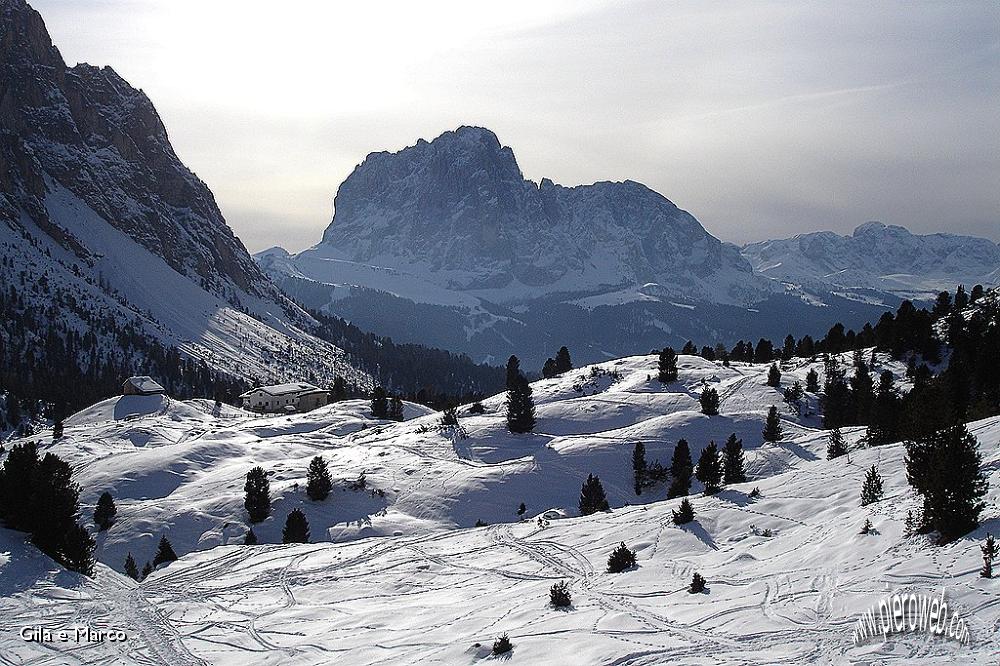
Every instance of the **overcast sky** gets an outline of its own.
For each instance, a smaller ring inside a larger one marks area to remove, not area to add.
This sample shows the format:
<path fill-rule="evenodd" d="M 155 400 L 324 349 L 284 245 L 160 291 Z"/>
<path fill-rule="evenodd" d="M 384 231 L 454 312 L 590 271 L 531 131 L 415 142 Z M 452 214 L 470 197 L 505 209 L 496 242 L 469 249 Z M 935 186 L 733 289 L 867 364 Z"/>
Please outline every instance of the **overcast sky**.
<path fill-rule="evenodd" d="M 39 10 L 67 63 L 109 64 L 153 99 L 181 159 L 212 188 L 229 223 L 252 252 L 277 244 L 296 251 L 318 242 L 331 217 L 335 189 L 369 151 L 398 149 L 463 124 L 486 125 L 513 149 L 525 176 L 536 181 L 544 176 L 566 185 L 627 178 L 645 183 L 695 215 L 714 236 L 739 243 L 823 229 L 845 233 L 873 218 L 921 232 L 948 231 L 1000 239 L 1000 2 L 709 3 L 569 1 L 565 2 L 328 2 L 293 0 L 28 0 Z"/>

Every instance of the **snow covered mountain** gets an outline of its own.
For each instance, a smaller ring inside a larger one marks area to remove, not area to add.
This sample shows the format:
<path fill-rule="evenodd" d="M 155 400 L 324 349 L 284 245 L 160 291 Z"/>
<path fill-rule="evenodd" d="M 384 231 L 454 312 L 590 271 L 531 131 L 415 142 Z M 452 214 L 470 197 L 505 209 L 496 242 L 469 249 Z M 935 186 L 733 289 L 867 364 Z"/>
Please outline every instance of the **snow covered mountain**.
<path fill-rule="evenodd" d="M 0 529 L 0 620 L 6 626 L 96 626 L 123 629 L 130 639 L 122 644 L 85 642 L 57 653 L 61 663 L 310 664 L 337 660 L 354 664 L 479 663 L 499 634 L 510 634 L 514 662 L 567 664 L 756 663 L 993 663 L 1000 608 L 993 581 L 978 578 L 980 540 L 998 524 L 990 509 L 978 530 L 945 546 L 904 531 L 907 511 L 917 511 L 922 500 L 906 482 L 903 444 L 859 448 L 863 428 L 844 428 L 851 456 L 826 460 L 827 435 L 814 415 L 815 396 L 807 395 L 801 415 L 781 403 L 781 389 L 823 364 L 798 358 L 785 365 L 781 388 L 766 386 L 767 365 L 722 364 L 681 356 L 679 382 L 663 387 L 655 378 L 655 355 L 606 362 L 533 384 L 539 419 L 534 434 L 512 435 L 505 428 L 501 395 L 484 401 L 485 414 L 460 413 L 460 427 L 440 428 L 439 417 L 408 404 L 405 423 L 372 422 L 362 404 L 348 400 L 305 415 L 263 418 L 233 410 L 214 413 L 212 403 L 129 397 L 93 406 L 67 420 L 64 439 L 41 447 L 71 461 L 87 514 L 101 491 L 110 490 L 119 504 L 116 524 L 98 537 L 98 574 L 91 580 L 61 571 L 24 543 L 22 534 Z M 692 487 L 695 522 L 679 527 L 671 519 L 681 499 L 663 501 L 663 487 L 636 496 L 632 489 L 632 447 L 643 440 L 649 460 L 667 461 L 679 437 L 688 438 L 695 458 L 709 440 L 722 441 L 731 431 L 743 438 L 749 479 L 708 498 Z M 967 646 L 919 631 L 853 642 L 857 618 L 894 592 L 941 596 L 967 622 L 972 639 Z M 255 527 L 262 544 L 244 547 L 243 474 L 256 463 L 268 470 L 274 515 Z M 1000 500 L 1000 418 L 968 424 L 978 441 L 990 482 L 988 507 Z M 182 557 L 138 584 L 118 573 L 126 551 L 143 563 L 164 533 Z M 311 455 L 325 456 L 335 480 L 333 494 L 321 503 L 305 499 L 304 470 Z M 576 506 L 581 479 L 599 474 L 613 510 L 579 518 Z M 23 640 L 14 631 L 1 631 L 0 650 L 18 660 L 53 659 L 52 646 Z M 312 535 L 310 544 L 280 545 L 281 522 L 294 507 L 306 511 Z M 779 404 L 786 438 L 778 444 L 761 442 L 760 427 L 769 404 Z M 637 568 L 616 575 L 605 572 L 606 557 L 621 541 L 637 552 Z M 861 507 L 858 492 L 871 465 L 884 477 L 884 499 Z M 697 395 L 710 386 L 722 396 L 720 415 L 708 418 L 697 410 Z M 549 585 L 566 581 L 574 598 L 566 610 L 548 606 Z M 892 371 L 905 389 L 905 366 L 879 354 L 873 372 Z M 707 578 L 707 594 L 686 593 L 694 571 Z M 520 501 L 528 507 L 524 521 L 516 513 Z M 858 533 L 867 518 L 875 530 Z M 364 472 L 366 487 L 351 484 Z"/>
<path fill-rule="evenodd" d="M 339 349 L 309 334 L 316 323 L 272 284 L 227 226 L 208 187 L 181 163 L 171 147 L 165 128 L 148 97 L 125 82 L 113 69 L 81 64 L 68 68 L 50 39 L 40 15 L 22 0 L 0 0 L 0 277 L 5 291 L 17 292 L 19 309 L 39 315 L 43 323 L 59 322 L 79 334 L 97 334 L 99 348 L 105 339 L 98 321 L 103 318 L 161 342 L 230 375 L 263 380 L 312 376 L 318 381 L 340 373 L 364 385 L 366 377 L 350 368 Z"/>
<path fill-rule="evenodd" d="M 830 294 L 811 295 L 756 274 L 737 247 L 712 237 L 693 216 L 649 188 L 631 181 L 564 187 L 544 178 L 538 184 L 524 179 L 512 152 L 490 130 L 464 126 L 399 151 L 371 153 L 338 188 L 334 217 L 319 245 L 293 256 L 277 247 L 255 257 L 283 288 L 305 304 L 338 312 L 359 325 L 405 340 L 466 352 L 478 359 L 504 360 L 511 352 L 536 365 L 565 343 L 582 359 L 593 360 L 631 353 L 669 342 L 679 346 L 687 339 L 733 342 L 742 335 L 782 337 L 789 332 L 820 333 L 841 318 L 851 324 L 878 318 L 879 310 L 866 302 L 850 302 Z"/>
<path fill-rule="evenodd" d="M 943 233 L 916 235 L 899 226 L 870 222 L 856 228 L 850 237 L 828 232 L 801 234 L 788 239 L 765 241 L 744 246 L 742 253 L 760 274 L 782 281 L 802 285 L 828 285 L 893 293 L 908 298 L 931 298 L 942 290 L 953 290 L 957 284 L 993 286 L 1000 283 L 1000 246 L 987 239 Z"/>

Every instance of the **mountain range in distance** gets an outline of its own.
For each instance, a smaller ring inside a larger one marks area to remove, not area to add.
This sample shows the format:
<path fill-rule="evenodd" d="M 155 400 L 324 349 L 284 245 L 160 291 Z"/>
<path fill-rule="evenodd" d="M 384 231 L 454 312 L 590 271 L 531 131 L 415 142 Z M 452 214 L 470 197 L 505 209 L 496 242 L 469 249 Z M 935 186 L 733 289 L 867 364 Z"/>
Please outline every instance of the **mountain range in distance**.
<path fill-rule="evenodd" d="M 960 284 L 997 283 L 1000 247 L 987 240 L 942 234 L 915 236 L 902 228 L 868 223 L 846 238 L 826 231 L 738 247 L 710 235 L 695 217 L 644 185 L 631 181 L 565 187 L 545 178 L 537 183 L 524 179 L 512 150 L 487 129 L 465 126 L 398 151 L 371 153 L 338 188 L 335 217 L 316 246 L 294 255 L 276 247 L 251 257 L 225 221 L 209 188 L 176 157 L 164 126 L 150 100 L 109 67 L 67 66 L 49 37 L 41 17 L 22 0 L 0 2 L 0 97 L 5 101 L 0 123 L 0 276 L 17 291 L 19 307 L 68 333 L 96 336 L 84 366 L 123 356 L 97 321 L 156 341 L 221 373 L 255 382 L 310 379 L 324 384 L 339 375 L 360 386 L 371 386 L 374 365 L 393 376 L 382 357 L 359 369 L 362 360 L 337 345 L 347 341 L 300 306 L 345 319 L 364 330 L 393 339 L 468 354 L 474 361 L 501 364 L 513 353 L 534 369 L 565 344 L 581 362 L 593 362 L 693 340 L 700 345 L 823 333 L 837 321 L 857 328 L 908 298 L 930 300 L 935 291 Z"/>
<path fill-rule="evenodd" d="M 513 352 L 536 366 L 565 343 L 583 360 L 592 361 L 687 341 L 733 344 L 736 340 L 824 333 L 833 323 L 859 327 L 905 299 L 931 301 L 938 291 L 960 284 L 995 284 L 1000 276 L 1000 246 L 988 240 L 948 234 L 914 235 L 902 227 L 869 222 L 848 236 L 821 231 L 738 247 L 715 238 L 689 213 L 644 185 L 629 181 L 565 187 L 544 178 L 537 183 L 524 179 L 513 153 L 488 129 L 464 126 L 397 152 L 372 152 L 339 187 L 334 217 L 317 245 L 294 255 L 275 247 L 255 255 L 256 261 L 288 293 L 311 308 L 332 312 L 397 339 L 462 351 L 479 361 L 500 362 Z"/>

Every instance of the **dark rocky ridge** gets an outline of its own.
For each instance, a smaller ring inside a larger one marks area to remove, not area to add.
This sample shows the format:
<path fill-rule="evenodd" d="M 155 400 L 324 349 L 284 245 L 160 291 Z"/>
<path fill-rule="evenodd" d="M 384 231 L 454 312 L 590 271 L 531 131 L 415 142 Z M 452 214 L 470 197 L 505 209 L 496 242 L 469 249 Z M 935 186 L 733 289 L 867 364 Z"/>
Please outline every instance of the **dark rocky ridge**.
<path fill-rule="evenodd" d="M 42 17 L 23 0 L 0 0 L 0 216 L 13 226 L 23 223 L 19 208 L 36 226 L 87 262 L 86 239 L 77 239 L 51 221 L 42 202 L 53 181 L 85 201 L 106 221 L 167 261 L 176 271 L 196 279 L 213 292 L 232 298 L 232 285 L 250 294 L 273 297 L 277 294 L 225 222 L 209 188 L 182 164 L 171 147 L 165 128 L 148 97 L 122 79 L 112 68 L 81 64 L 68 68 L 47 33 Z"/>

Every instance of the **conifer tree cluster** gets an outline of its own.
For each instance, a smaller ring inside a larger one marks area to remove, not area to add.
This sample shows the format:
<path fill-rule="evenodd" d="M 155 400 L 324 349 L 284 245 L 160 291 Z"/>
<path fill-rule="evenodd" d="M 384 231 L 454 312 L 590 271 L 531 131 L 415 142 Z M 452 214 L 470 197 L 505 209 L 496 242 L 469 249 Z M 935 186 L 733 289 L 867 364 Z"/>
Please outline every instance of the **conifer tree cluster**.
<path fill-rule="evenodd" d="M 32 542 L 43 552 L 70 570 L 89 576 L 93 575 L 95 541 L 76 518 L 79 508 L 79 487 L 72 480 L 72 471 L 69 465 L 53 453 L 47 453 L 39 459 L 35 443 L 28 442 L 14 445 L 0 469 L 0 518 L 8 528 L 30 533 Z"/>
<path fill-rule="evenodd" d="M 794 357 L 813 358 L 821 354 L 825 355 L 823 383 L 814 369 L 807 373 L 805 391 L 820 395 L 825 429 L 851 425 L 870 426 L 865 439 L 871 445 L 918 438 L 962 422 L 1000 414 L 1000 327 L 994 324 L 1000 317 L 1000 299 L 977 285 L 968 295 L 961 285 L 953 296 L 943 291 L 932 310 L 917 309 L 911 301 L 903 301 L 895 313 L 886 312 L 875 325 L 866 324 L 860 331 L 848 330 L 840 323 L 833 325 L 822 339 L 814 340 L 808 335 L 796 341 L 788 335 L 779 351 L 767 338 L 752 342 L 739 341 L 726 356 L 730 362 L 770 363 Z M 874 372 L 880 355 L 908 361 L 907 377 L 913 382 L 913 389 L 901 396 L 885 373 Z M 833 354 L 875 348 L 867 358 L 858 353 L 846 371 Z M 942 360 L 942 343 L 949 347 L 948 366 L 936 377 L 930 368 Z M 701 356 L 720 358 L 720 351 L 704 347 Z M 693 342 L 684 348 L 696 352 Z M 937 330 L 944 331 L 944 340 L 939 339 Z"/>
<path fill-rule="evenodd" d="M 780 386 L 781 380 L 781 373 L 777 363 L 772 363 L 769 370 L 767 378 L 767 385 L 776 388 Z"/>
<path fill-rule="evenodd" d="M 558 351 L 554 359 L 552 358 L 547 359 L 543 365 L 542 374 L 544 378 L 552 378 L 563 374 L 573 369 L 573 366 L 568 348 L 563 345 Z"/>
<path fill-rule="evenodd" d="M 382 386 L 377 386 L 373 389 L 370 405 L 371 413 L 374 418 L 401 421 L 404 419 L 404 405 L 399 395 L 389 395 Z"/>
<path fill-rule="evenodd" d="M 908 482 L 923 498 L 923 525 L 938 532 L 942 543 L 947 543 L 975 529 L 979 523 L 979 517 L 985 506 L 983 499 L 988 489 L 988 482 L 983 467 L 977 439 L 969 432 L 964 424 L 959 424 L 906 443 L 906 465 Z"/>

